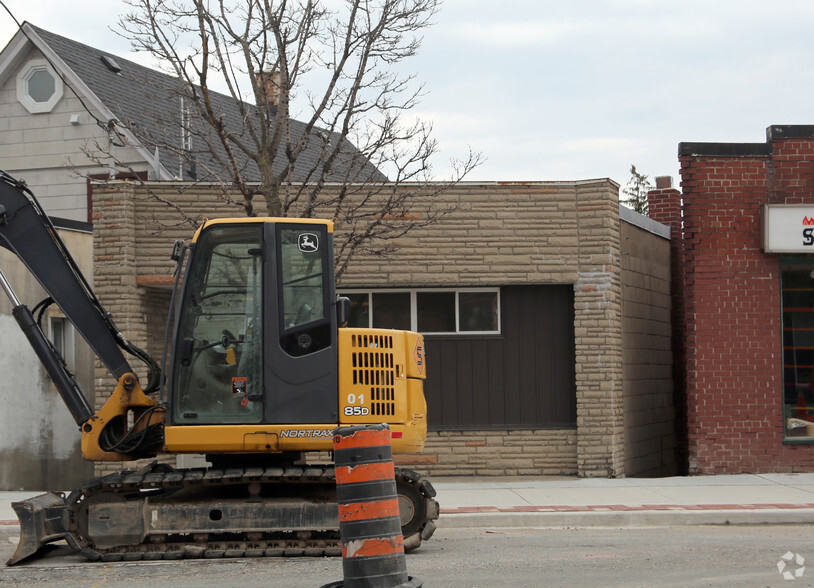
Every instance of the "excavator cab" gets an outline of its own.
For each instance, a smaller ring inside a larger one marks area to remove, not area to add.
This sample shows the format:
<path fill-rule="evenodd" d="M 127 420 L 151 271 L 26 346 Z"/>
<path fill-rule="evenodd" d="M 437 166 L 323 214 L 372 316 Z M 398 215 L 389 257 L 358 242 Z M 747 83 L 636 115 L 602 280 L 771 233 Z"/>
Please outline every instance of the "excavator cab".
<path fill-rule="evenodd" d="M 186 278 L 179 306 L 170 381 L 169 425 L 285 423 L 336 423 L 338 414 L 337 385 L 337 326 L 331 252 L 332 227 L 330 222 L 294 222 L 282 219 L 260 219 L 249 222 L 214 221 L 206 223 L 195 236 L 186 270 Z"/>
<path fill-rule="evenodd" d="M 194 426 L 338 424 L 338 381 L 337 321 L 332 252 L 332 225 L 331 221 L 260 218 L 215 220 L 205 223 L 197 232 L 191 245 L 177 311 L 171 363 L 167 379 L 169 407 L 166 423 L 169 449 L 181 427 L 185 446 L 194 442 Z M 212 450 L 210 428 L 200 428 L 200 435 Z M 234 436 L 240 438 L 240 431 L 232 429 Z"/>

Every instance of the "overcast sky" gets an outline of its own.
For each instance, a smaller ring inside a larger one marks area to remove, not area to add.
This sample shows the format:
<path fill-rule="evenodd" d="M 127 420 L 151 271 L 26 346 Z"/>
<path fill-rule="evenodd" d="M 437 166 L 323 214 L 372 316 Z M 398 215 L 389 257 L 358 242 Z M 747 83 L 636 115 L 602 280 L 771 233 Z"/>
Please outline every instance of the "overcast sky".
<path fill-rule="evenodd" d="M 678 181 L 677 145 L 682 141 L 765 142 L 765 128 L 772 124 L 814 124 L 814 34 L 814 3 L 810 0 L 683 0 L 677 3 L 660 0 L 524 0 L 446 0 L 412 65 L 428 90 L 418 114 L 433 122 L 442 153 L 435 165 L 442 174 L 447 158 L 464 156 L 468 146 L 483 153 L 487 161 L 468 178 L 480 181 L 567 180 L 609 177 L 625 186 L 631 163 L 648 176 L 672 175 Z M 3 0 L 17 18 L 121 56 L 132 58 L 128 43 L 110 30 L 123 8 L 120 0 Z M 6 12 L 0 12 L 0 38 L 5 45 L 16 29 Z"/>

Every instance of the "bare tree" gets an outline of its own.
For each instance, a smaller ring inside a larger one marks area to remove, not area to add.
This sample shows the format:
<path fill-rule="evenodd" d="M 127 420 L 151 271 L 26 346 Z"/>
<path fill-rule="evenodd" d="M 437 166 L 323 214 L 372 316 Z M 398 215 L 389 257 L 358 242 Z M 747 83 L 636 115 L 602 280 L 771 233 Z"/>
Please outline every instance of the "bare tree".
<path fill-rule="evenodd" d="M 433 202 L 433 197 L 459 181 L 481 161 L 480 154 L 469 152 L 463 161 L 455 162 L 450 180 L 432 183 L 431 157 L 438 151 L 430 123 L 408 119 L 423 90 L 412 75 L 404 74 L 402 62 L 417 52 L 423 31 L 439 9 L 438 0 L 126 0 L 131 9 L 119 19 L 119 28 L 137 51 L 147 52 L 177 84 L 156 90 L 155 100 L 168 99 L 178 104 L 176 120 L 128 126 L 143 142 L 178 155 L 179 176 L 220 183 L 225 193 L 239 192 L 246 214 L 255 215 L 254 197 L 263 197 L 268 215 L 333 218 L 345 241 L 337 243 L 337 275 L 341 275 L 352 255 L 362 250 L 379 255 L 391 250 L 390 240 L 414 228 L 431 223 L 450 210 Z"/>

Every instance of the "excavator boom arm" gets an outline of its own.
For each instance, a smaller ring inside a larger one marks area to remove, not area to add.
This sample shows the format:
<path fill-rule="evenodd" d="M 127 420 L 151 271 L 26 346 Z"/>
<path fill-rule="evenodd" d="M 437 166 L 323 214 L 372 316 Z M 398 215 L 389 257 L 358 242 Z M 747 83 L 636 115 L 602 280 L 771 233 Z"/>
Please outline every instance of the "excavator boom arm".
<path fill-rule="evenodd" d="M 0 173 L 0 246 L 12 251 L 23 263 L 82 335 L 103 363 L 117 379 L 126 373 L 133 371 L 124 356 L 114 334 L 110 331 L 110 320 L 79 271 L 75 262 L 31 192 L 22 184 L 4 173 Z"/>
<path fill-rule="evenodd" d="M 150 372 L 150 380 L 144 392 L 151 392 L 158 387 L 160 372 L 157 363 L 145 353 L 130 343 L 116 327 L 87 282 L 46 214 L 33 194 L 23 183 L 0 171 L 0 246 L 14 253 L 23 263 L 50 296 L 43 303 L 55 302 L 112 374 L 120 381 L 131 376 L 133 370 L 123 354 L 123 350 L 146 362 Z M 77 424 L 83 425 L 94 417 L 92 406 L 82 391 L 62 358 L 44 334 L 32 311 L 18 299 L 4 275 L 0 271 L 0 287 L 11 302 L 13 315 L 54 383 Z"/>

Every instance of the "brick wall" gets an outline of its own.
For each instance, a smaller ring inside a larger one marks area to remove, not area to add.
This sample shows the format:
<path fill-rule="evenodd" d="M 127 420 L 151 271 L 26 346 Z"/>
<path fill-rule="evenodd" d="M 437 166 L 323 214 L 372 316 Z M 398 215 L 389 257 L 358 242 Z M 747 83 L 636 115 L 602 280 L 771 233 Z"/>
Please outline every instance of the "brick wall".
<path fill-rule="evenodd" d="M 682 314 L 676 324 L 683 325 L 683 340 L 677 358 L 686 375 L 688 472 L 701 474 L 806 471 L 814 470 L 814 447 L 807 445 L 784 445 L 782 415 L 782 351 L 778 256 L 762 253 L 760 216 L 763 203 L 814 203 L 814 134 L 810 127 L 770 127 L 766 144 L 680 144 L 683 210 L 683 230 L 673 238 L 683 275 L 678 311 Z M 652 216 L 676 226 L 677 193 L 664 190 L 649 202 Z"/>
<path fill-rule="evenodd" d="M 686 331 L 684 307 L 684 259 L 681 246 L 683 233 L 682 216 L 682 195 L 680 191 L 671 187 L 672 182 L 671 178 L 656 178 L 670 181 L 648 193 L 649 213 L 651 218 L 669 227 L 671 234 L 669 258 L 670 264 L 670 306 L 672 368 L 675 457 L 677 473 L 684 475 L 688 474 L 687 408 L 686 385 L 686 341 L 684 335 Z"/>
<path fill-rule="evenodd" d="M 394 241 L 399 253 L 388 257 L 356 257 L 340 283 L 347 288 L 464 286 L 526 284 L 573 284 L 575 294 L 575 330 L 577 430 L 438 432 L 430 435 L 422 467 L 435 472 L 460 473 L 577 473 L 583 476 L 624 476 L 625 440 L 623 412 L 621 261 L 617 186 L 608 180 L 581 182 L 462 184 L 444 194 L 442 205 L 454 204 L 456 210 L 435 225 L 414 231 Z M 99 294 L 114 316 L 128 316 L 122 327 L 135 342 L 153 351 L 159 348 L 164 329 L 154 330 L 159 307 L 163 305 L 159 288 L 168 284 L 172 263 L 167 259 L 174 239 L 191 237 L 192 226 L 180 221 L 179 211 L 191 218 L 241 216 L 241 209 L 217 199 L 215 188 L 155 184 L 150 191 L 127 184 L 114 183 L 97 188 L 95 213 L 98 272 L 104 274 Z"/>
<path fill-rule="evenodd" d="M 685 312 L 687 319 L 687 372 L 689 473 L 755 472 L 784 470 L 788 466 L 779 462 L 782 452 L 782 424 L 778 414 L 781 385 L 780 308 L 777 259 L 760 252 L 760 206 L 767 200 L 768 162 L 766 157 L 734 158 L 681 157 L 682 186 L 684 193 Z"/>

